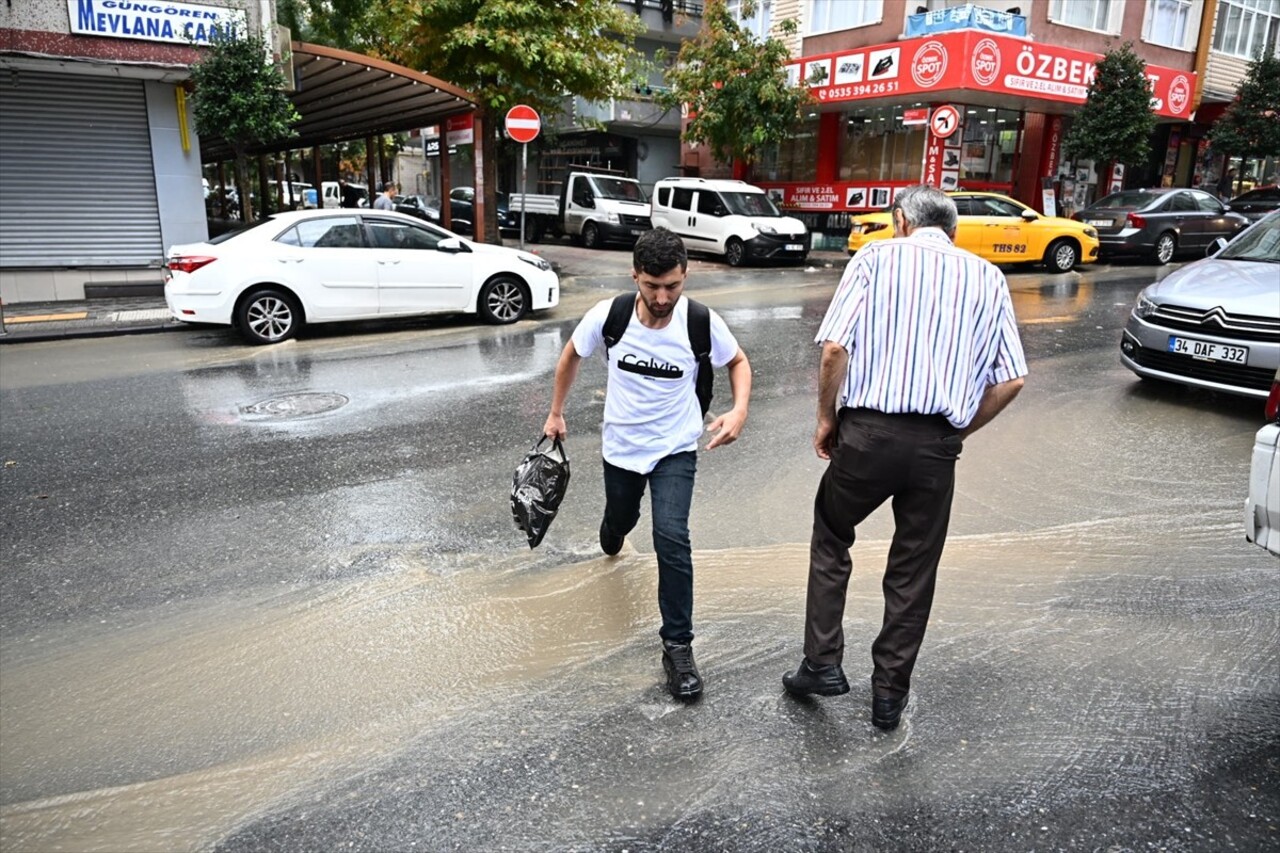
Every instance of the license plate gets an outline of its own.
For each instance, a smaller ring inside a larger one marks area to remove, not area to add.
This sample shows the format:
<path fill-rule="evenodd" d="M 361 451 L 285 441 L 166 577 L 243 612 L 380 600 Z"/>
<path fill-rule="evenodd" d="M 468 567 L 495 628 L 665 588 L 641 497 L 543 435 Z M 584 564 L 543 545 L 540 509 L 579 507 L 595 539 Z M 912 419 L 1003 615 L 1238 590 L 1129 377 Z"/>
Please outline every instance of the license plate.
<path fill-rule="evenodd" d="M 1113 224 L 1111 220 L 1106 220 L 1090 219 L 1086 220 L 1086 224 L 1098 227 L 1109 227 Z"/>
<path fill-rule="evenodd" d="M 792 244 L 785 244 L 785 251 L 803 251 L 803 244 L 797 243 Z"/>
<path fill-rule="evenodd" d="M 1239 346 L 1201 341 L 1182 337 L 1170 336 L 1168 339 L 1167 352 L 1187 355 L 1200 360 L 1219 361 L 1236 364 L 1247 364 L 1248 348 Z"/>

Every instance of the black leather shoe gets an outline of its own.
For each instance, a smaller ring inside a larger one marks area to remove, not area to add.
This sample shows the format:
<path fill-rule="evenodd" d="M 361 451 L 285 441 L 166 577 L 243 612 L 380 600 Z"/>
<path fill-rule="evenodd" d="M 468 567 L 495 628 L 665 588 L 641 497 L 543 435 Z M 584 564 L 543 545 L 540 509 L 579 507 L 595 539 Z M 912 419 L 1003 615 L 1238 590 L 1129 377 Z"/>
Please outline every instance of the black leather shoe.
<path fill-rule="evenodd" d="M 877 696 L 873 696 L 872 717 L 872 722 L 874 726 L 886 731 L 896 729 L 899 724 L 902 712 L 907 704 L 909 693 L 897 698 Z"/>
<path fill-rule="evenodd" d="M 667 679 L 667 687 L 674 698 L 682 700 L 696 699 L 702 692 L 703 684 L 695 664 L 691 645 L 663 641 L 663 664 Z"/>
<path fill-rule="evenodd" d="M 625 541 L 625 537 L 619 536 L 614 536 L 608 532 L 605 522 L 602 520 L 599 532 L 599 540 L 602 551 L 609 556 L 616 556 L 620 551 Z"/>
<path fill-rule="evenodd" d="M 798 697 L 807 695 L 832 696 L 841 695 L 849 691 L 849 686 L 841 666 L 837 664 L 813 667 L 805 657 L 795 672 L 784 674 L 782 679 L 786 692 Z"/>

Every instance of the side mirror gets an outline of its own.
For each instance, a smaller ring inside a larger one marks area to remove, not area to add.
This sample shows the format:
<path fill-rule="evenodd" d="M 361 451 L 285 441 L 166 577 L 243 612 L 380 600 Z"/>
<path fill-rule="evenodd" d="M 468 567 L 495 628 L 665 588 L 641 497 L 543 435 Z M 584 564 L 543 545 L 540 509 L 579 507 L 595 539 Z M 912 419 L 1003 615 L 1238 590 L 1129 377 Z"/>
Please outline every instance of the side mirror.
<path fill-rule="evenodd" d="M 1021 214 L 1021 218 L 1025 221 L 1030 222 L 1035 221 L 1040 217 L 1034 210 L 1024 209 Z"/>
<path fill-rule="evenodd" d="M 1228 245 L 1228 241 L 1224 238 L 1220 237 L 1214 240 L 1206 249 L 1206 258 L 1215 255 Z"/>
<path fill-rule="evenodd" d="M 470 249 L 464 244 L 460 238 L 454 237 L 446 238 L 437 243 L 436 248 L 439 251 L 451 253 L 461 253 L 470 252 Z"/>

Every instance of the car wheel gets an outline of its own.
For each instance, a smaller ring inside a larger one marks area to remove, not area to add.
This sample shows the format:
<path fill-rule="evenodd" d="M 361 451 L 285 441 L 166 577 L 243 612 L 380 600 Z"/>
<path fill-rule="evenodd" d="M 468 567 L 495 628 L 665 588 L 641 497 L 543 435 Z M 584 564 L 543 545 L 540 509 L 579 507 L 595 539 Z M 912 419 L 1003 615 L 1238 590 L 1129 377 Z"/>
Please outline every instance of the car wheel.
<path fill-rule="evenodd" d="M 745 263 L 746 257 L 746 252 L 745 247 L 741 240 L 735 237 L 731 237 L 726 243 L 725 254 L 726 261 L 730 266 L 737 267 L 741 266 Z"/>
<path fill-rule="evenodd" d="M 507 276 L 499 276 L 486 283 L 479 294 L 477 310 L 486 322 L 493 324 L 511 324 L 522 318 L 529 310 L 530 297 L 523 283 L 513 277 Z"/>
<path fill-rule="evenodd" d="M 1046 253 L 1044 261 L 1046 267 L 1052 272 L 1063 273 L 1071 271 L 1079 261 L 1079 250 L 1072 241 L 1065 239 L 1059 239 L 1051 244 Z"/>
<path fill-rule="evenodd" d="M 1153 258 L 1156 264 L 1161 265 L 1169 263 L 1172 259 L 1175 253 L 1176 247 L 1176 239 L 1173 233 L 1169 232 L 1165 232 L 1158 237 L 1153 252 Z"/>
<path fill-rule="evenodd" d="M 257 345 L 280 342 L 294 337 L 303 324 L 301 309 L 294 297 L 280 290 L 269 288 L 262 288 L 251 292 L 241 301 L 237 314 L 238 329 L 248 342 Z"/>
<path fill-rule="evenodd" d="M 582 232 L 582 242 L 585 247 L 591 249 L 599 248 L 600 244 L 600 235 L 598 227 L 593 223 L 588 222 L 584 226 Z"/>
<path fill-rule="evenodd" d="M 524 233 L 525 241 L 531 243 L 536 243 L 540 242 L 543 236 L 543 228 L 541 223 L 537 218 L 526 218 Z"/>

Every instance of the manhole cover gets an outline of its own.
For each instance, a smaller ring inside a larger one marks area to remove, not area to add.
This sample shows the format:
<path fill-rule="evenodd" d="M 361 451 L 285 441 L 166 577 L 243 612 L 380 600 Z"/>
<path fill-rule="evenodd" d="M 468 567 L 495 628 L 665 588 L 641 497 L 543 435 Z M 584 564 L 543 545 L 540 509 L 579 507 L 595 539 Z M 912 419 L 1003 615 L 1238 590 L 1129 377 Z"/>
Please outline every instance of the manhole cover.
<path fill-rule="evenodd" d="M 259 419 L 277 420 L 310 416 L 336 410 L 349 402 L 349 398 L 341 394 L 329 392 L 301 392 L 271 398 L 239 408 L 242 416 Z"/>

